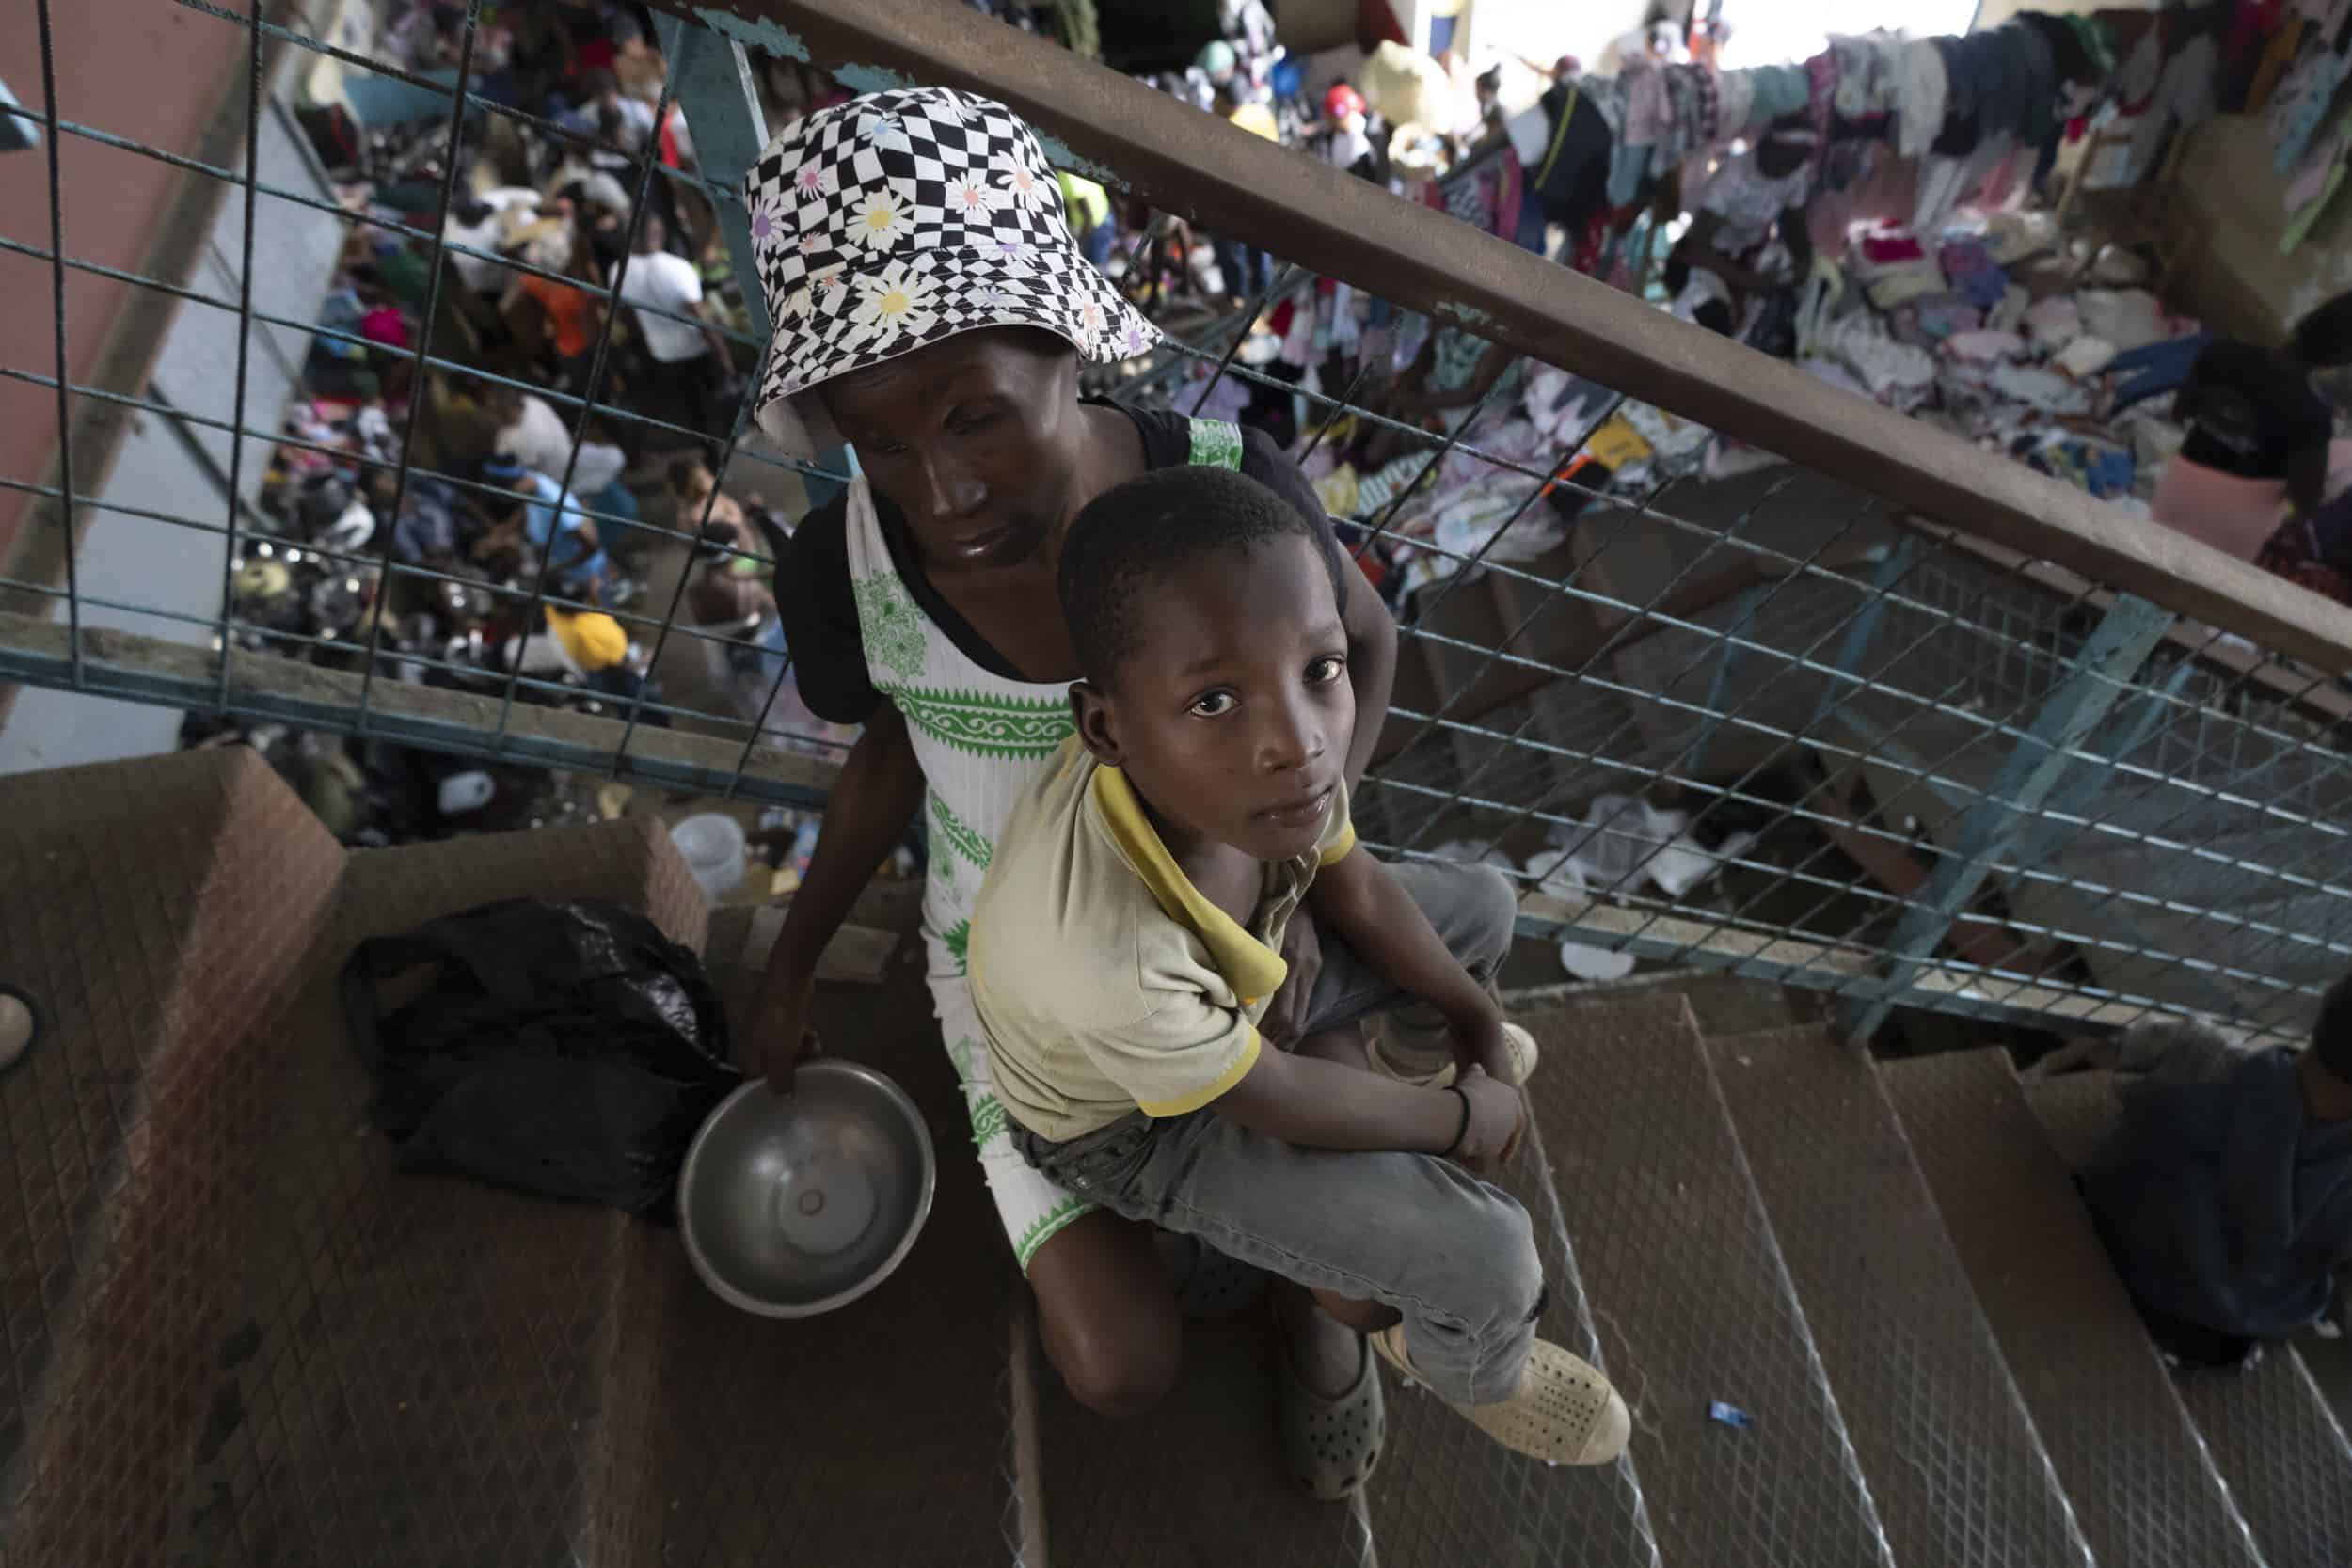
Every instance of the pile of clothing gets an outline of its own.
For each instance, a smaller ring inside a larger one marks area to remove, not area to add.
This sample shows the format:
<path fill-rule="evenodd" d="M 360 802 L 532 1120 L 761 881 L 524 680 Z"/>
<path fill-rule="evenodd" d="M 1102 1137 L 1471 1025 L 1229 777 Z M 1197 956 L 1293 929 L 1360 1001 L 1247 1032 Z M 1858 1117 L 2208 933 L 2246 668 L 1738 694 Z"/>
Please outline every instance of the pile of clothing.
<path fill-rule="evenodd" d="M 2182 440 L 2163 394 L 2177 387 L 2207 338 L 2193 320 L 2169 314 L 2151 292 L 2132 285 L 2137 263 L 2110 258 L 2076 285 L 2077 263 L 2060 248 L 2055 226 L 2043 214 L 1997 214 L 1963 219 L 1924 240 L 1905 230 L 1881 227 L 1858 238 L 1843 269 L 1826 261 L 1822 321 L 1808 333 L 1804 368 L 1826 382 L 1927 419 L 2107 500 L 2145 500 L 2157 469 Z"/>

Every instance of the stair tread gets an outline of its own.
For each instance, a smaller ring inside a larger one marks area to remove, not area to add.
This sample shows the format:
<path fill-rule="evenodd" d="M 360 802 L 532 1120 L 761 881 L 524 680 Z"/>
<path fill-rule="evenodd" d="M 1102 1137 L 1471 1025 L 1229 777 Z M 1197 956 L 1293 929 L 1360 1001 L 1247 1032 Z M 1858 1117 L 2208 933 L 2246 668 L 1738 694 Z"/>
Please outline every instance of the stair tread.
<path fill-rule="evenodd" d="M 2293 1345 L 2272 1345 L 2257 1367 L 2244 1375 L 2199 1374 L 2176 1377 L 2175 1386 L 2246 1516 L 2270 1568 L 2339 1568 L 2352 1560 L 2352 1447 Z M 2026 1084 L 2026 1096 L 2063 1160 L 2078 1169 L 2097 1148 L 2121 1109 L 2115 1098 L 2116 1073 L 2087 1071 Z"/>
<path fill-rule="evenodd" d="M 1664 1560 L 1725 1567 L 1803 1561 L 1812 1568 L 1887 1563 L 1885 1544 L 1728 1120 L 1688 1006 L 1676 995 L 1567 1008 L 1520 1019 L 1543 1043 L 1544 1064 L 1529 1091 L 1580 1271 L 1599 1327 L 1605 1367 L 1635 1413 L 1632 1461 Z M 1743 1431 L 1709 1419 L 1714 1401 L 1750 1412 L 1756 1425 Z"/>
<path fill-rule="evenodd" d="M 0 1532 L 32 1562 L 103 1563 L 162 1560 L 190 1450 L 212 1420 L 223 1343 L 241 1334 L 239 1262 L 263 1215 L 249 1195 L 296 1041 L 256 1023 L 282 1016 L 343 865 L 342 847 L 253 751 L 188 752 L 0 778 L 0 857 L 8 891 L 0 899 L 0 972 L 44 1005 L 51 1028 L 0 1082 L 0 1160 L 17 1191 L 0 1210 L 0 1309 L 9 1353 L 0 1358 Z"/>
<path fill-rule="evenodd" d="M 1502 1449 L 1442 1402 L 1387 1375 L 1389 1437 L 1384 1460 L 1366 1491 L 1370 1520 L 1380 1568 L 1451 1568 L 1466 1562 L 1500 1568 L 1551 1568 L 1567 1561 L 1584 1568 L 1657 1568 L 1658 1549 L 1631 1465 L 1625 1459 L 1603 1470 L 1553 1469 Z M 1528 1139 L 1496 1180 L 1528 1210 L 1542 1252 L 1549 1292 L 1539 1334 L 1590 1360 L 1600 1361 L 1594 1324 L 1539 1137 Z"/>
<path fill-rule="evenodd" d="M 1290 1564 L 1347 1565 L 1362 1560 L 1363 1527 L 1353 1507 L 1314 1502 L 1290 1480 L 1282 1460 L 1277 1426 L 1279 1352 L 1266 1312 L 1251 1311 L 1225 1319 L 1186 1323 L 1184 1370 L 1168 1396 L 1141 1420 L 1108 1421 L 1077 1405 L 1041 1357 L 1038 1370 L 1042 1497 L 1051 1561 L 1125 1568 L 1184 1568 L 1212 1561 L 1223 1568 L 1286 1568 Z M 1401 1398 L 1391 1377 L 1387 1390 L 1391 1406 Z"/>
<path fill-rule="evenodd" d="M 1708 1042 L 1717 1077 L 1899 1562 L 1970 1565 L 2088 1563 L 2087 1550 L 1962 1266 L 1869 1063 L 1820 1028 L 1796 1028 Z"/>
<path fill-rule="evenodd" d="M 1889 1063 L 1881 1073 L 1942 1216 L 2087 1539 L 2100 1560 L 2143 1568 L 2255 1568 L 2247 1530 L 2109 1264 L 2064 1165 L 2040 1129 L 2002 1051 L 1994 1049 Z"/>

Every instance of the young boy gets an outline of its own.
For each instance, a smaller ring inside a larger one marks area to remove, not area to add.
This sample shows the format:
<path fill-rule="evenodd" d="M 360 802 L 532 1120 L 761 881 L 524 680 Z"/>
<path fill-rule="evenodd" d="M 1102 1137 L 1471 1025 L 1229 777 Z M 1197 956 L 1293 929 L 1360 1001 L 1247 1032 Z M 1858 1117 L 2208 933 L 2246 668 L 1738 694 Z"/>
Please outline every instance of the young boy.
<path fill-rule="evenodd" d="M 1243 475 L 1203 467 L 1162 469 L 1105 492 L 1072 522 L 1058 556 L 1058 591 L 1084 678 L 1070 690 L 1078 734 L 1011 811 L 977 904 L 969 950 L 970 979 L 996 1084 L 1025 1159 L 1084 1198 L 1200 1241 L 1289 1280 L 1510 1448 L 1562 1464 L 1601 1464 L 1622 1450 L 1629 1429 L 1625 1406 L 1596 1370 L 1534 1336 L 1545 1287 L 1528 1214 L 1464 1165 L 1507 1156 L 1522 1131 L 1518 1082 L 1533 1063 L 1533 1040 L 1505 1023 L 1487 986 L 1509 943 L 1513 902 L 1508 883 L 1486 867 L 1419 865 L 1391 872 L 1357 847 L 1341 774 L 1356 721 L 1337 588 L 1343 564 L 1287 502 Z M 1294 1052 L 1264 1046 L 1255 1025 L 1284 976 L 1281 935 L 1301 903 L 1313 911 L 1324 955 L 1305 1032 Z M 1359 1021 L 1402 1004 L 1379 1047 L 1368 1048 Z"/>

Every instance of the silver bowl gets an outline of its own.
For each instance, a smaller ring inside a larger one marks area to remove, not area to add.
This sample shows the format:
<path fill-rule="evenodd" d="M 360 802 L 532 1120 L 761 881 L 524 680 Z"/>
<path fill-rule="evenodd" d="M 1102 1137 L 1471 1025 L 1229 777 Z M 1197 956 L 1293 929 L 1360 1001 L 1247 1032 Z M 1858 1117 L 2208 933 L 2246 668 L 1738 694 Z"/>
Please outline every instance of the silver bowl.
<path fill-rule="evenodd" d="M 806 1317 L 831 1311 L 867 1292 L 892 1274 L 911 1249 L 930 1211 L 936 1179 L 932 1143 L 914 1102 L 889 1077 L 854 1063 L 825 1059 L 801 1067 L 790 1097 L 777 1097 L 763 1081 L 747 1082 L 707 1117 L 691 1144 L 679 1180 L 678 1205 L 682 1233 L 692 1266 L 710 1290 L 739 1308 L 768 1317 Z"/>

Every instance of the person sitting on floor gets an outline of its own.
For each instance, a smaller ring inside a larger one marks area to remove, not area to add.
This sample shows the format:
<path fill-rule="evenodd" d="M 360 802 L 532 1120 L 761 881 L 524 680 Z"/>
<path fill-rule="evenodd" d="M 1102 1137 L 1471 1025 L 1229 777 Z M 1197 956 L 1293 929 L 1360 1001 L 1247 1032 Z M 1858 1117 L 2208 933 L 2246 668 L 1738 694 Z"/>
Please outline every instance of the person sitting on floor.
<path fill-rule="evenodd" d="M 1385 866 L 1357 846 L 1343 771 L 1357 718 L 1340 606 L 1344 562 L 1297 510 L 1248 476 L 1204 467 L 1161 469 L 1105 491 L 1074 518 L 1060 547 L 1057 584 L 1084 677 L 1069 691 L 1077 732 L 1016 801 L 989 864 L 971 924 L 968 975 L 993 1079 L 1021 1155 L 1048 1178 L 1121 1215 L 1184 1234 L 1291 1282 L 1277 1310 L 1329 1313 L 1509 1448 L 1560 1464 L 1599 1465 L 1625 1447 L 1628 1411 L 1597 1370 L 1535 1336 L 1545 1296 L 1542 1262 L 1525 1210 L 1471 1171 L 1510 1153 L 1523 1131 L 1519 1085 L 1535 1063 L 1533 1038 L 1505 1021 L 1491 988 L 1511 939 L 1516 901 L 1509 881 L 1484 865 Z M 1315 1496 L 1337 1499 L 1361 1487 L 1377 1456 L 1380 1398 L 1372 1354 L 1358 1341 L 1348 1372 L 1285 1432 L 1291 1467 Z M 1265 1047 L 1258 1024 L 1284 976 L 1282 932 L 1303 903 L 1322 930 L 1322 967 L 1295 1048 Z M 1375 1045 L 1361 1022 L 1394 1009 Z"/>
<path fill-rule="evenodd" d="M 2224 338 L 2200 350 L 2174 401 L 2175 419 L 2188 427 L 2188 436 L 2162 472 L 2150 504 L 2155 520 L 2342 602 L 2352 603 L 2352 441 L 2336 437 L 2334 411 L 2322 388 L 2323 377 L 2352 363 L 2352 292 L 2317 307 L 2297 323 L 2287 345 L 2274 349 Z"/>
<path fill-rule="evenodd" d="M 2126 1068 L 2136 1055 L 2151 1069 L 2122 1089 L 2122 1115 L 2081 1177 L 2083 1191 L 2112 1257 L 2161 1350 L 2178 1364 L 2241 1365 L 2266 1339 L 2282 1338 L 2329 1316 L 2336 1271 L 2352 1261 L 2352 975 L 2326 993 L 2307 1050 L 2234 1051 L 2211 1028 L 2171 1021 L 2126 1038 Z"/>

